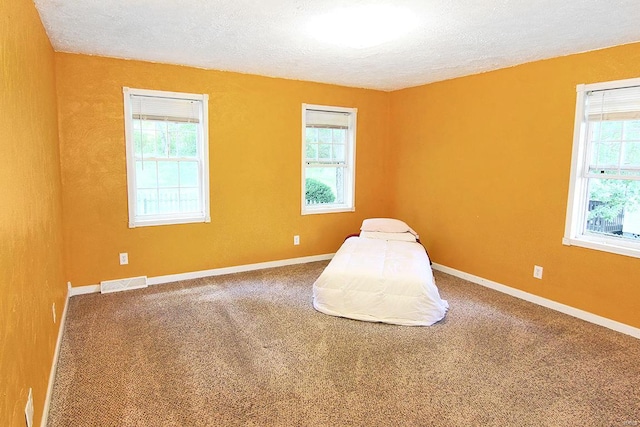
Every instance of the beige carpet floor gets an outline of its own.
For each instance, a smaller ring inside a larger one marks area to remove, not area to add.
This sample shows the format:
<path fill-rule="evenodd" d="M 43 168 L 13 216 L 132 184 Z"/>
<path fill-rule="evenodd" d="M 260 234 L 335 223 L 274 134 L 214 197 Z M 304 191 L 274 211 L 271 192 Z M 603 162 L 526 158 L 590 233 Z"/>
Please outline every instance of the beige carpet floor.
<path fill-rule="evenodd" d="M 49 415 L 49 426 L 466 426 L 640 426 L 640 341 L 438 272 L 435 281 L 452 307 L 444 321 L 430 327 L 405 327 L 356 321 L 328 316 L 315 311 L 311 306 L 312 284 L 327 263 L 323 262 L 159 285 L 140 290 L 103 295 L 95 294 L 71 298 Z"/>

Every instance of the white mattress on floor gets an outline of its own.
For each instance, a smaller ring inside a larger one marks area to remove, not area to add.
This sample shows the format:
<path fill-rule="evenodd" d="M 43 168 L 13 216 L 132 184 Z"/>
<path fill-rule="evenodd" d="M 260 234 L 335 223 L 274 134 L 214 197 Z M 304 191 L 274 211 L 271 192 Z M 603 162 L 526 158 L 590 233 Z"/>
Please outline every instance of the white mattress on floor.
<path fill-rule="evenodd" d="M 351 237 L 345 241 L 327 267 L 313 285 L 313 305 L 317 310 L 326 314 L 360 320 L 413 326 L 430 325 L 444 318 L 448 308 L 448 301 L 441 299 L 435 283 L 427 254 L 422 244 L 401 241 L 374 239 L 359 237 Z"/>

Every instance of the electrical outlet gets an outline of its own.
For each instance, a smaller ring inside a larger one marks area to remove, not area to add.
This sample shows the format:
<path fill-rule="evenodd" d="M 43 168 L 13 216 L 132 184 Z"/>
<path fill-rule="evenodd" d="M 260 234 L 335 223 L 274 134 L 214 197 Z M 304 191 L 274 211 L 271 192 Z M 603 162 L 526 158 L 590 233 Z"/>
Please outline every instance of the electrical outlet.
<path fill-rule="evenodd" d="M 294 235 L 293 242 L 294 240 L 294 245 L 300 245 L 300 236 L 298 235 Z"/>
<path fill-rule="evenodd" d="M 30 387 L 29 391 L 27 403 L 25 409 L 25 415 L 27 427 L 33 427 L 33 417 L 34 413 L 33 400 L 32 390 Z"/>
<path fill-rule="evenodd" d="M 55 301 L 52 305 L 53 322 L 55 325 L 56 321 L 56 314 Z"/>
<path fill-rule="evenodd" d="M 119 255 L 119 259 L 120 265 L 127 265 L 128 263 L 128 253 L 120 253 Z"/>
<path fill-rule="evenodd" d="M 533 273 L 533 277 L 538 279 L 542 279 L 543 273 L 543 267 L 536 265 L 534 267 Z"/>

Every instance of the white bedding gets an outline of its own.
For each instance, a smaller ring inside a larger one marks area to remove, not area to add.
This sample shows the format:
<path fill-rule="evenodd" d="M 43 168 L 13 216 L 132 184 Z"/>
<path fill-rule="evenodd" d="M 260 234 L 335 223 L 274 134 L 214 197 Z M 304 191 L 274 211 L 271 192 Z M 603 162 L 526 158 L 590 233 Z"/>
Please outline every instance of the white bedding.
<path fill-rule="evenodd" d="M 402 241 L 351 237 L 345 241 L 327 267 L 313 285 L 313 304 L 315 309 L 326 314 L 360 320 L 413 326 L 430 325 L 442 319 L 445 315 L 448 308 L 448 302 L 441 299 L 434 281 L 429 259 L 422 244 Z"/>

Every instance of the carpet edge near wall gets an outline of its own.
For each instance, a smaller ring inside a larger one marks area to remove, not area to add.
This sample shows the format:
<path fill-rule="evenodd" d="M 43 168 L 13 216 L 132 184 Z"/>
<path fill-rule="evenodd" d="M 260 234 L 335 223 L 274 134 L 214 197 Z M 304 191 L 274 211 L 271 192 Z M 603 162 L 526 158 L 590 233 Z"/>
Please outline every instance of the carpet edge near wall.
<path fill-rule="evenodd" d="M 534 304 L 545 307 L 590 323 L 610 329 L 638 339 L 640 339 L 640 329 L 627 324 L 623 323 L 604 317 L 530 293 L 493 281 L 437 263 L 433 263 L 432 268 L 436 270 L 468 281 L 475 284 L 492 289 L 497 291 Z"/>

